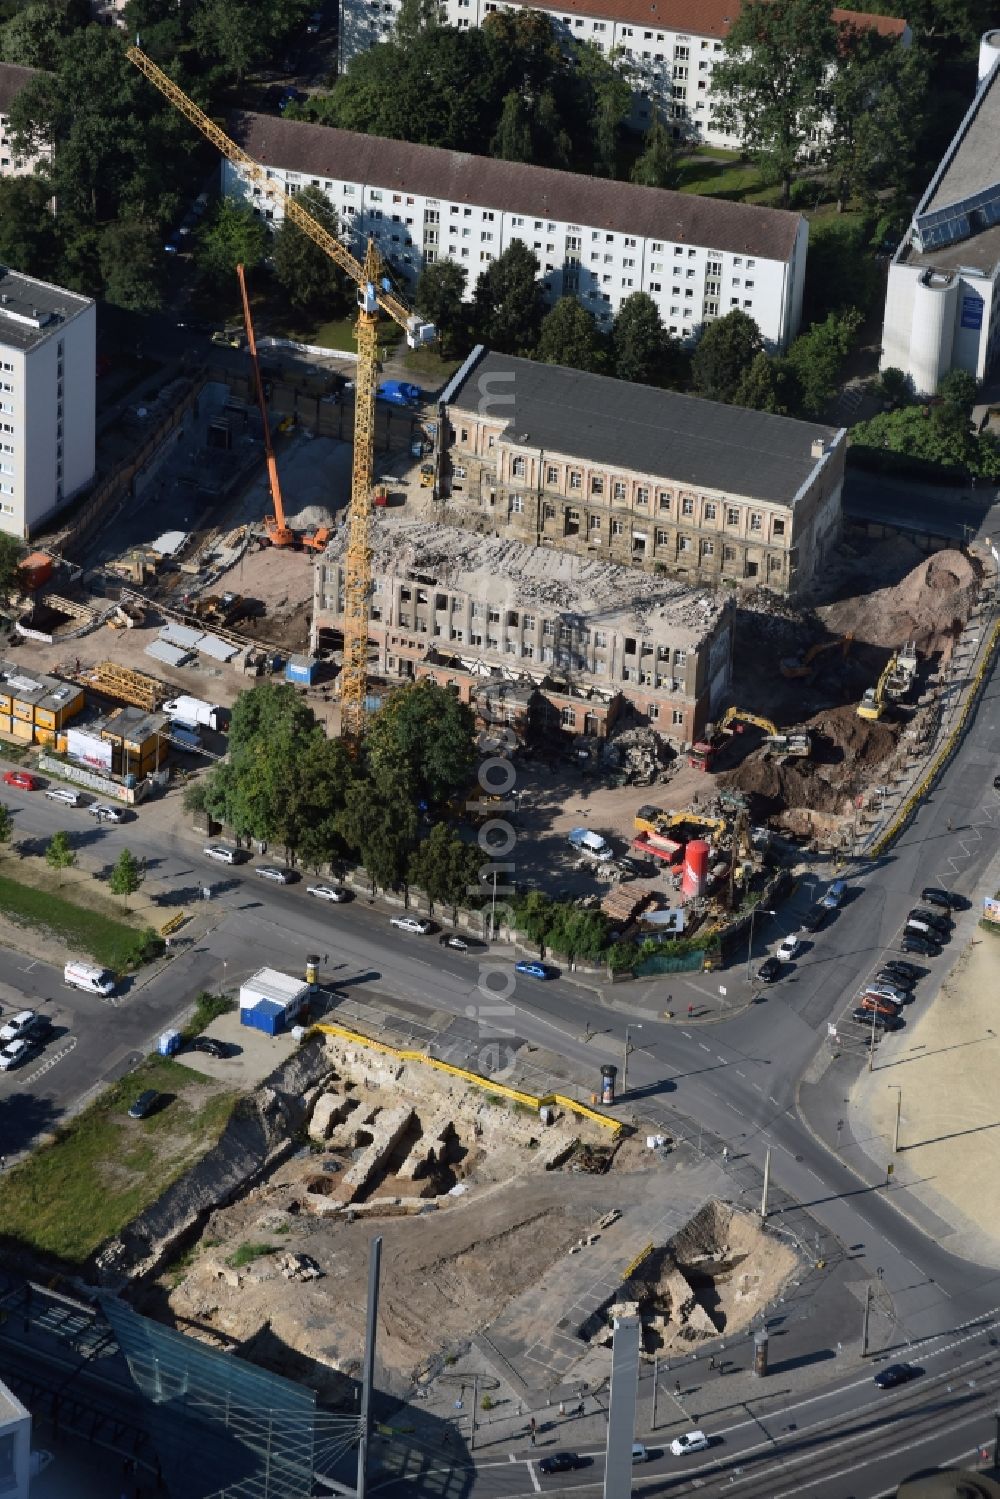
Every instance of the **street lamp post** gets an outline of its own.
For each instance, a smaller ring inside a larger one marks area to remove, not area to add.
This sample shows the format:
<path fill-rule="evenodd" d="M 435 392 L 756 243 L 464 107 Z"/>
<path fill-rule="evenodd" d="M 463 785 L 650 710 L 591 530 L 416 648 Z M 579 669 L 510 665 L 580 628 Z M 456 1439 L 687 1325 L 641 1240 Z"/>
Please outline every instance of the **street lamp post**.
<path fill-rule="evenodd" d="M 775 912 L 769 909 L 753 907 L 750 914 L 750 921 L 748 947 L 747 968 L 747 981 L 750 982 L 752 977 L 752 951 L 754 924 L 755 918 L 758 913 L 767 916 L 774 916 Z"/>
<path fill-rule="evenodd" d="M 628 1061 L 631 1049 L 630 1042 L 630 1032 L 634 1029 L 643 1029 L 642 1023 L 633 1023 L 625 1025 L 625 1035 L 624 1054 L 622 1076 L 622 1088 L 621 1090 L 623 1098 L 627 1092 L 628 1066 Z"/>
<path fill-rule="evenodd" d="M 887 1085 L 888 1089 L 897 1091 L 897 1099 L 894 1123 L 893 1146 L 893 1154 L 899 1153 L 899 1141 L 901 1106 L 901 1085 Z"/>

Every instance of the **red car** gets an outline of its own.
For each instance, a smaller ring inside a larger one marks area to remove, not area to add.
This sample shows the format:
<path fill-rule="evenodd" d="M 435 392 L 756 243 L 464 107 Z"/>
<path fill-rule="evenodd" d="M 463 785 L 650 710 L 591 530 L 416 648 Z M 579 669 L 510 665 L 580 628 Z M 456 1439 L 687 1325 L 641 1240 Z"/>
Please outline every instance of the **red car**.
<path fill-rule="evenodd" d="M 3 782 L 8 785 L 16 787 L 20 789 L 32 791 L 38 789 L 39 783 L 36 777 L 26 771 L 16 770 L 9 770 L 3 773 Z"/>

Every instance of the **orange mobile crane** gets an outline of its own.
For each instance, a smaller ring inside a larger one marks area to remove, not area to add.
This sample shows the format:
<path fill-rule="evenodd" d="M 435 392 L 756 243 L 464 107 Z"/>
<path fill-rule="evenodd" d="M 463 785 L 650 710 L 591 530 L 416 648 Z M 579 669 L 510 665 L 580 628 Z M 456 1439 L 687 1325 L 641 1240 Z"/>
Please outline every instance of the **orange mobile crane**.
<path fill-rule="evenodd" d="M 412 313 L 392 289 L 374 240 L 369 240 L 363 263 L 338 239 L 318 224 L 285 187 L 223 132 L 137 45 L 128 48 L 125 55 L 194 126 L 237 168 L 244 179 L 282 208 L 284 215 L 325 252 L 357 284 L 358 316 L 355 328 L 358 352 L 355 398 L 355 425 L 348 543 L 345 561 L 343 636 L 344 640 L 341 679 L 342 733 L 353 751 L 363 733 L 368 669 L 368 616 L 371 587 L 371 534 L 375 407 L 378 367 L 378 322 L 380 309 L 389 314 L 404 331 L 411 348 L 427 343 L 436 337 L 434 326 Z"/>
<path fill-rule="evenodd" d="M 253 371 L 253 377 L 262 423 L 267 469 L 273 508 L 273 513 L 265 518 L 265 529 L 268 541 L 274 546 L 285 547 L 294 545 L 297 539 L 294 532 L 287 526 L 270 429 L 270 424 L 263 382 L 261 377 L 254 331 L 243 264 L 239 263 L 236 270 L 242 301 L 245 327 Z"/>

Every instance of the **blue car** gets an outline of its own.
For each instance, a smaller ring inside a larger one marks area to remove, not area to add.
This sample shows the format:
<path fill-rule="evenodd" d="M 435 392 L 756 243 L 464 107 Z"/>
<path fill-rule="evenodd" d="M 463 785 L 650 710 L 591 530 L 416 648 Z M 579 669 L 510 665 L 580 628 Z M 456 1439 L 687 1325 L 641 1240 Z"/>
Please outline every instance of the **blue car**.
<path fill-rule="evenodd" d="M 541 962 L 528 960 L 520 960 L 515 965 L 515 971 L 541 980 L 550 979 L 556 976 L 555 971 Z"/>

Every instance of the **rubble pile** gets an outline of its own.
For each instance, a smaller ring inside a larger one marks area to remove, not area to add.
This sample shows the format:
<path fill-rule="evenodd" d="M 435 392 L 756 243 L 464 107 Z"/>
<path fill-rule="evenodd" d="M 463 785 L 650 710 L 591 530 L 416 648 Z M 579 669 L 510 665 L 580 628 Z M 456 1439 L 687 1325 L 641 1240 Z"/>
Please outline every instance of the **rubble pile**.
<path fill-rule="evenodd" d="M 668 779 L 676 758 L 675 752 L 663 737 L 650 728 L 636 727 L 611 736 L 603 744 L 601 750 L 601 768 L 606 771 L 621 772 L 627 776 L 631 784 L 641 785 L 651 784 L 658 779 Z"/>
<path fill-rule="evenodd" d="M 894 649 L 912 639 L 921 655 L 941 654 L 942 663 L 948 660 L 974 604 L 980 585 L 981 572 L 977 560 L 951 548 L 920 561 L 898 584 L 828 606 L 819 611 L 828 629 L 835 632 L 853 630 L 856 640 Z"/>
<path fill-rule="evenodd" d="M 738 768 L 719 777 L 722 786 L 736 789 L 749 796 L 754 817 L 771 817 L 793 806 L 844 816 L 852 814 L 856 797 L 866 791 L 876 770 L 893 755 L 897 745 L 897 732 L 889 723 L 860 719 L 853 704 L 816 715 L 807 723 L 813 735 L 814 753 L 810 759 L 786 759 L 757 752 L 749 756 Z"/>

